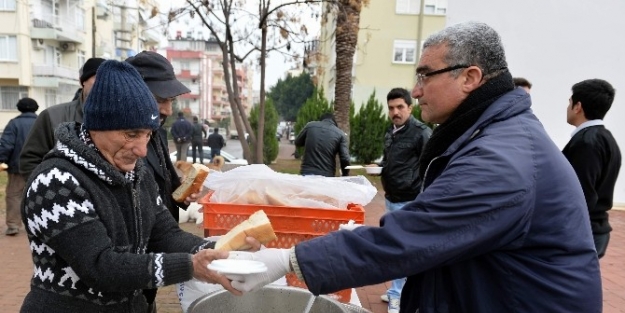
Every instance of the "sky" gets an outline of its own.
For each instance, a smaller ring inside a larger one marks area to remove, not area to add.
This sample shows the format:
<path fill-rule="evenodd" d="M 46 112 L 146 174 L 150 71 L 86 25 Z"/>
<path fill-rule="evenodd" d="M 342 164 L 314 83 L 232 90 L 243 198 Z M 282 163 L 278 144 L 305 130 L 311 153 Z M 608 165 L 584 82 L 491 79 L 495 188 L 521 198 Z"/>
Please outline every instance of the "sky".
<path fill-rule="evenodd" d="M 272 86 L 276 84 L 279 79 L 286 77 L 286 72 L 297 65 L 282 54 L 276 51 L 271 51 L 266 60 L 266 81 L 265 85 L 267 91 Z M 308 35 L 306 40 L 312 40 L 319 34 L 320 24 L 319 20 L 312 16 L 315 12 L 309 9 L 302 9 L 297 16 L 301 18 L 301 24 L 305 25 L 308 30 Z M 200 20 L 196 17 L 187 23 L 180 22 L 173 24 L 168 30 L 175 35 L 175 30 L 181 30 L 184 35 L 189 29 L 196 32 L 201 31 L 207 36 L 209 33 L 208 29 L 202 25 Z M 188 6 L 187 2 L 183 0 L 175 0 L 171 1 L 165 0 L 159 0 L 159 8 L 161 12 L 168 12 L 171 8 L 175 9 Z M 258 65 L 253 68 L 255 74 L 253 80 L 253 86 L 254 90 L 260 90 L 260 66 Z M 246 9 L 251 12 L 258 12 L 258 0 L 249 0 L 245 2 Z M 290 51 L 297 51 L 300 56 L 303 55 L 304 47 L 304 43 L 293 43 Z M 272 7 L 280 3 L 293 1 L 291 0 L 278 0 L 272 2 Z M 238 17 L 237 24 L 244 23 L 245 17 Z M 248 57 L 250 61 L 257 58 Z M 253 61 L 257 64 L 259 62 Z"/>

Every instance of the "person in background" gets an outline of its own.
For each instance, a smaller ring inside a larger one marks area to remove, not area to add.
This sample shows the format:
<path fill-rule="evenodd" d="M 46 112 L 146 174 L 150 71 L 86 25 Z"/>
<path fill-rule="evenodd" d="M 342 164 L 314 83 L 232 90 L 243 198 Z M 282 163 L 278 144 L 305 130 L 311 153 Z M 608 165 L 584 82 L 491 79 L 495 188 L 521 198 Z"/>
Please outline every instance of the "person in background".
<path fill-rule="evenodd" d="M 193 119 L 192 146 L 192 151 L 193 163 L 196 163 L 196 150 L 199 155 L 200 163 L 203 164 L 203 139 L 207 134 L 202 124 L 200 124 L 197 116 L 194 116 Z"/>
<path fill-rule="evenodd" d="M 110 60 L 101 65 L 96 82 L 84 106 L 84 123 L 69 122 L 61 124 L 57 129 L 58 144 L 35 170 L 27 182 L 22 209 L 22 217 L 31 247 L 34 269 L 30 289 L 23 302 L 20 312 L 146 312 L 147 303 L 140 290 L 183 282 L 194 277 L 203 281 L 222 284 L 226 289 L 236 292 L 225 277 L 206 268 L 213 259 L 226 258 L 228 253 L 212 250 L 214 243 L 181 230 L 164 205 L 157 189 L 151 170 L 146 168 L 143 161 L 152 132 L 160 127 L 157 104 L 138 72 L 129 63 Z"/>
<path fill-rule="evenodd" d="M 225 141 L 222 135 L 219 134 L 219 128 L 215 127 L 212 134 L 209 135 L 207 140 L 207 144 L 211 149 L 211 160 L 213 160 L 215 156 L 219 155 L 221 154 L 221 150 L 225 145 Z"/>
<path fill-rule="evenodd" d="M 105 60 L 101 58 L 89 58 L 83 66 L 79 79 L 82 90 L 80 98 L 73 101 L 52 106 L 40 112 L 24 144 L 20 157 L 20 173 L 27 178 L 30 174 L 41 162 L 46 154 L 55 147 L 56 140 L 54 133 L 55 129 L 60 123 L 74 121 L 81 124 L 83 120 L 83 105 L 95 81 L 95 75 L 98 68 Z"/>
<path fill-rule="evenodd" d="M 148 144 L 148 150 L 145 159 L 147 168 L 151 169 L 155 181 L 159 188 L 159 193 L 163 202 L 175 220 L 179 221 L 179 208 L 186 210 L 191 202 L 196 202 L 200 194 L 192 194 L 183 202 L 175 201 L 171 193 L 181 185 L 181 181 L 170 159 L 167 138 L 167 133 L 163 126 L 167 118 L 173 114 L 173 103 L 177 97 L 190 91 L 186 86 L 176 79 L 173 67 L 167 59 L 158 53 L 149 51 L 144 51 L 127 59 L 126 62 L 130 64 L 138 71 L 151 92 L 158 105 L 160 126 L 152 135 Z M 157 288 L 143 290 L 144 295 L 148 303 L 148 313 L 156 313 L 155 299 L 157 294 Z"/>
<path fill-rule="evenodd" d="M 314 121 L 307 123 L 294 141 L 296 147 L 304 147 L 304 153 L 300 173 L 303 175 L 318 175 L 328 177 L 332 177 L 336 176 L 336 156 L 339 155 L 342 176 L 349 176 L 349 170 L 344 168 L 350 165 L 350 158 L 346 134 L 338 127 L 336 122 L 332 113 L 327 113 L 322 115 L 319 121 Z"/>
<path fill-rule="evenodd" d="M 601 312 L 603 301 L 599 263 L 595 250 L 583 192 L 574 171 L 531 110 L 531 97 L 523 90 L 514 86 L 500 37 L 494 29 L 484 23 L 468 22 L 450 26 L 430 36 L 424 43 L 412 96 L 418 100 L 424 121 L 437 124 L 420 157 L 418 174 L 422 179 L 422 188 L 416 199 L 399 210 L 385 214 L 378 227 L 361 226 L 354 229 L 337 231 L 299 243 L 290 249 L 266 249 L 237 257 L 262 261 L 268 266 L 267 272 L 230 278 L 234 288 L 246 292 L 255 290 L 292 271 L 305 282 L 309 290 L 315 295 L 407 277 L 401 296 L 400 313 L 469 312 Z"/>
<path fill-rule="evenodd" d="M 419 158 L 427 141 L 431 137 L 432 130 L 423 123 L 414 118 L 411 113 L 413 108 L 410 92 L 403 88 L 393 88 L 387 95 L 388 114 L 392 124 L 385 135 L 384 140 L 384 152 L 382 162 L 378 165 L 383 167 L 381 174 L 382 185 L 385 192 L 385 204 L 386 212 L 392 212 L 398 210 L 416 198 L 420 191 L 421 183 L 418 173 Z M 399 313 L 401 291 L 407 278 L 400 278 L 392 281 L 391 285 L 386 294 L 381 296 L 382 300 L 388 303 L 388 313 Z"/>
<path fill-rule="evenodd" d="M 193 127 L 191 123 L 185 119 L 183 112 L 178 112 L 178 118 L 173 124 L 171 128 L 171 132 L 173 137 L 177 152 L 177 161 L 183 160 L 186 161 L 187 157 L 187 152 L 189 147 L 191 143 L 191 139 L 193 131 Z"/>
<path fill-rule="evenodd" d="M 576 127 L 569 141 L 562 151 L 564 155 L 571 164 L 576 173 L 584 193 L 586 206 L 589 212 L 593 238 L 598 257 L 601 258 L 605 255 L 609 241 L 612 228 L 609 222 L 608 211 L 612 208 L 615 185 L 621 165 L 621 153 L 616 141 L 610 131 L 605 128 L 603 119 L 611 107 L 615 95 L 615 91 L 611 84 L 604 80 L 598 79 L 588 79 L 572 85 L 572 92 L 567 109 L 567 123 Z"/>
<path fill-rule="evenodd" d="M 20 209 L 25 182 L 24 176 L 20 174 L 19 167 L 19 160 L 21 151 L 27 136 L 37 117 L 36 111 L 39 107 L 36 101 L 30 98 L 22 98 L 17 103 L 17 109 L 22 113 L 9 121 L 4 130 L 0 139 L 0 162 L 4 163 L 8 163 L 8 179 L 5 198 L 6 204 L 6 221 L 7 229 L 4 235 L 13 236 L 19 233 L 21 223 Z"/>
<path fill-rule="evenodd" d="M 515 87 L 520 87 L 524 89 L 527 93 L 530 93 L 532 85 L 527 79 L 520 77 L 514 77 L 513 80 Z"/>

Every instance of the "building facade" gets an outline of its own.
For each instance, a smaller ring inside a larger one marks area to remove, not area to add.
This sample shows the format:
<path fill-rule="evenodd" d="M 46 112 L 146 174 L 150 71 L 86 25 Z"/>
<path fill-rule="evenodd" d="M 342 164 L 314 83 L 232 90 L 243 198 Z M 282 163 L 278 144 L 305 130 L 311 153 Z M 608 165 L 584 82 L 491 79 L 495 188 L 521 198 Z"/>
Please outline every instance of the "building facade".
<path fill-rule="evenodd" d="M 357 109 L 368 100 L 374 90 L 377 98 L 381 103 L 386 104 L 386 95 L 392 88 L 403 87 L 410 90 L 415 82 L 415 71 L 418 60 L 418 41 L 422 42 L 431 34 L 444 28 L 447 14 L 447 0 L 425 0 L 423 15 L 419 14 L 421 5 L 420 0 L 371 0 L 368 6 L 362 9 L 360 17 L 360 28 L 352 73 L 353 84 L 352 91 L 352 98 Z M 314 44 L 306 51 L 309 69 L 315 76 L 318 86 L 323 87 L 325 96 L 331 101 L 334 97 L 335 71 L 336 56 L 335 51 L 335 41 L 333 35 L 336 24 L 333 9 L 324 3 L 322 10 L 323 16 L 318 46 Z M 419 21 L 419 16 L 423 16 L 422 30 Z"/>
<path fill-rule="evenodd" d="M 231 117 L 232 112 L 229 101 L 222 63 L 223 58 L 221 49 L 216 41 L 210 38 L 207 40 L 194 38 L 192 32 L 185 33 L 186 37 L 182 37 L 182 31 L 176 31 L 174 38 L 170 38 L 168 47 L 163 53 L 173 66 L 178 79 L 190 89 L 190 93 L 178 97 L 178 104 L 180 109 L 211 123 L 218 123 L 223 120 Z M 248 115 L 252 106 L 252 78 L 251 69 L 243 64 L 237 64 L 236 75 L 241 102 Z M 231 129 L 235 126 L 231 123 Z"/>
<path fill-rule="evenodd" d="M 31 97 L 37 101 L 41 109 L 60 103 L 71 101 L 79 87 L 79 69 L 88 58 L 95 57 L 112 58 L 121 60 L 142 50 L 153 50 L 159 45 L 161 37 L 156 29 L 161 23 L 162 17 L 158 12 L 155 0 L 122 1 L 86 0 L 1 0 L 0 5 L 0 130 L 14 117 L 19 113 L 16 108 L 17 101 L 23 97 Z"/>

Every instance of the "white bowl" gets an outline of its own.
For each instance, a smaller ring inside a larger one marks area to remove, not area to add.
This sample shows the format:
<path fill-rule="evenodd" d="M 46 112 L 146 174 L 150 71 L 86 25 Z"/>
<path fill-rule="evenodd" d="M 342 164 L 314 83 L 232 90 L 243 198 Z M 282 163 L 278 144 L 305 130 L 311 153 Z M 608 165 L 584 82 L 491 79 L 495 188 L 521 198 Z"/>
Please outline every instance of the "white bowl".
<path fill-rule="evenodd" d="M 377 174 L 377 175 L 381 174 L 382 168 L 384 167 L 365 167 L 366 173 L 369 174 Z"/>

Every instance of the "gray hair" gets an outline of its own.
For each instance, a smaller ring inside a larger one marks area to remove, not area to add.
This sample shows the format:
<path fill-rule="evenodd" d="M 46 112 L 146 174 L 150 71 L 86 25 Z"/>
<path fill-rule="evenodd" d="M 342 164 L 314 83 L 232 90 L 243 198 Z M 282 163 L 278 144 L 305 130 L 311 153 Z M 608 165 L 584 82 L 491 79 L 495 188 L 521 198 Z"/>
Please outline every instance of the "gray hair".
<path fill-rule="evenodd" d="M 475 65 L 481 68 L 484 76 L 493 76 L 507 66 L 504 49 L 500 38 L 497 32 L 485 23 L 473 22 L 467 22 L 450 26 L 430 36 L 424 43 L 423 49 L 433 46 L 446 45 L 448 49 L 447 54 L 444 59 L 447 64 L 451 66 L 460 64 L 471 65 Z"/>

